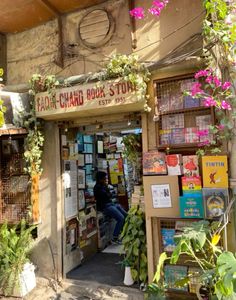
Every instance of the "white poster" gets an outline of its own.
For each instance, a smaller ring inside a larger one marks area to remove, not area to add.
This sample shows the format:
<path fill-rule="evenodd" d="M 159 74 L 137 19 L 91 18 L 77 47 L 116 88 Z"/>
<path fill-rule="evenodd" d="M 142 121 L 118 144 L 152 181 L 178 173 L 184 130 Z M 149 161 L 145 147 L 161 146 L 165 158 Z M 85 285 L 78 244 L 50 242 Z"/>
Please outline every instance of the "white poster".
<path fill-rule="evenodd" d="M 164 184 L 160 185 L 151 185 L 152 199 L 153 204 L 153 208 L 168 208 L 172 207 L 170 191 L 170 187 L 169 184 Z"/>
<path fill-rule="evenodd" d="M 65 169 L 63 176 L 64 182 L 65 212 L 65 218 L 69 218 L 73 216 L 77 215 L 78 211 L 77 194 L 77 165 L 76 161 L 64 161 L 64 171 Z"/>

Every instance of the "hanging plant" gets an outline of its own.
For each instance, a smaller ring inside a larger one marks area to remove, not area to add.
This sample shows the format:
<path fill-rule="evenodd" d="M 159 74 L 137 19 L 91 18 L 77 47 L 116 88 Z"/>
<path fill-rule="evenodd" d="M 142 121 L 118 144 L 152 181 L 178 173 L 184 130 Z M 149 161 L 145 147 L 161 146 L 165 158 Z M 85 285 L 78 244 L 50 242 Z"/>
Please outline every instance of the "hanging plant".
<path fill-rule="evenodd" d="M 147 112 L 151 112 L 151 108 L 148 106 L 147 101 L 149 99 L 149 95 L 147 95 L 147 83 L 149 80 L 150 73 L 144 63 L 139 63 L 137 55 L 127 55 L 115 54 L 110 60 L 105 67 L 105 68 L 101 74 L 101 79 L 104 80 L 116 78 L 121 78 L 125 81 L 130 82 L 135 86 L 136 90 L 135 92 L 137 97 L 139 101 L 145 100 L 144 110 Z"/>
<path fill-rule="evenodd" d="M 124 147 L 123 156 L 129 160 L 129 161 L 134 163 L 138 163 L 139 158 L 142 151 L 142 149 L 141 136 L 136 134 L 130 134 L 128 135 L 123 137 L 122 140 L 122 144 L 124 144 Z"/>

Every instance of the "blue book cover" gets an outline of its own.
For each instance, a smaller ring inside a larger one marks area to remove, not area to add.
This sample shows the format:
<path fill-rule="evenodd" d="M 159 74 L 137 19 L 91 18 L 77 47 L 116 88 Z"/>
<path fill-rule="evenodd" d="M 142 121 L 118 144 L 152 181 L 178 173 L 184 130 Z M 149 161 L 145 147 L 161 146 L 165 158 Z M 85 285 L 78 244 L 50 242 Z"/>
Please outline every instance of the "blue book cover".
<path fill-rule="evenodd" d="M 167 285 L 168 289 L 187 291 L 188 291 L 188 288 L 187 283 L 185 286 L 181 287 L 177 287 L 176 284 L 177 281 L 183 279 L 187 277 L 187 266 L 173 265 L 166 265 L 164 268 L 164 272 L 165 282 Z"/>
<path fill-rule="evenodd" d="M 172 252 L 175 248 L 176 246 L 174 241 L 175 229 L 167 229 L 163 228 L 162 230 L 161 228 L 162 239 L 163 247 L 163 251 L 170 252 Z"/>
<path fill-rule="evenodd" d="M 202 218 L 204 217 L 204 213 L 203 200 L 202 196 L 197 194 L 188 194 L 190 195 L 185 195 L 181 197 L 180 198 L 180 216 L 183 218 Z"/>
<path fill-rule="evenodd" d="M 190 96 L 184 96 L 184 108 L 188 108 L 199 107 L 199 100 L 198 98 L 194 98 Z"/>

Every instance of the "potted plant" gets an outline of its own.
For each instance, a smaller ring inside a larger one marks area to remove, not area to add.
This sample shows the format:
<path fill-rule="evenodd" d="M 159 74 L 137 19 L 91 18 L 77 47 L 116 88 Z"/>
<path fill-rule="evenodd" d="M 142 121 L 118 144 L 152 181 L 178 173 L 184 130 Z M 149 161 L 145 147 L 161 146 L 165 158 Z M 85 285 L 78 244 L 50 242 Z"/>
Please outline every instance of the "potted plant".
<path fill-rule="evenodd" d="M 123 247 L 125 254 L 125 262 L 129 262 L 129 266 L 131 270 L 132 278 L 135 282 L 139 281 L 145 283 L 146 283 L 147 279 L 147 255 L 146 240 L 145 217 L 143 211 L 137 206 L 133 206 L 129 211 L 121 235 Z"/>
<path fill-rule="evenodd" d="M 7 296 L 9 295 L 21 297 L 25 296 L 27 292 L 34 288 L 36 284 L 34 270 L 34 266 L 30 263 L 29 259 L 29 255 L 32 245 L 33 240 L 32 235 L 32 230 L 36 227 L 27 225 L 24 219 L 18 225 L 10 226 L 9 224 L 5 223 L 1 226 L 0 231 L 0 289 L 1 293 Z"/>

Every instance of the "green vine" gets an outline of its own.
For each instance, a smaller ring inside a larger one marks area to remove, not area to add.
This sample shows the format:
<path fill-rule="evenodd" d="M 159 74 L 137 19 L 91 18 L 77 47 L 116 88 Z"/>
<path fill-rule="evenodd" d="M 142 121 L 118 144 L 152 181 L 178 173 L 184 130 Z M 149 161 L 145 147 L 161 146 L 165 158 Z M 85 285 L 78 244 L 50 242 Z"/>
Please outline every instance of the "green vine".
<path fill-rule="evenodd" d="M 144 63 L 139 63 L 137 55 L 127 55 L 115 54 L 110 60 L 105 67 L 105 68 L 101 74 L 101 79 L 104 80 L 115 78 L 121 78 L 125 81 L 131 82 L 136 88 L 137 99 L 141 101 L 145 100 L 144 110 L 147 112 L 151 112 L 151 108 L 148 105 L 147 100 L 149 99 L 149 95 L 147 95 L 147 83 L 149 80 L 150 73 Z"/>
<path fill-rule="evenodd" d="M 124 248 L 125 254 L 125 264 L 130 266 L 132 275 L 134 281 L 139 281 L 146 283 L 147 279 L 147 254 L 146 237 L 145 216 L 142 210 L 137 206 L 133 206 L 129 211 L 121 234 L 122 242 Z"/>
<path fill-rule="evenodd" d="M 4 113 L 6 112 L 6 108 L 3 104 L 5 103 L 3 101 L 0 97 L 0 127 L 2 127 L 3 126 L 5 122 L 4 117 Z M 0 69 L 0 91 L 1 89 L 1 82 L 3 81 L 3 77 L 2 79 L 4 72 L 4 71 L 1 67 Z"/>

